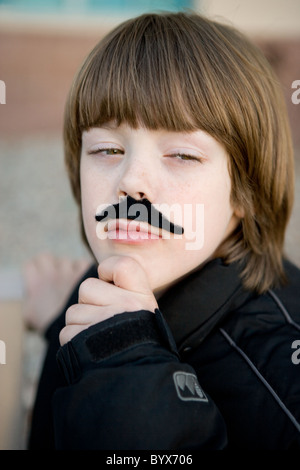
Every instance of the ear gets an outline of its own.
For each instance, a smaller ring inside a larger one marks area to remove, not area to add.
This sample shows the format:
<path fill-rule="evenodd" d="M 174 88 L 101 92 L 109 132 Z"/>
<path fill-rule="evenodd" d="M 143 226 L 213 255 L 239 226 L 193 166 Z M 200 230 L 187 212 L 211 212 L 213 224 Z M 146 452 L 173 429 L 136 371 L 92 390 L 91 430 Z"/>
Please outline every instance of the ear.
<path fill-rule="evenodd" d="M 241 219 L 245 217 L 245 211 L 243 207 L 239 206 L 235 208 L 234 209 L 234 214 L 237 218 Z"/>

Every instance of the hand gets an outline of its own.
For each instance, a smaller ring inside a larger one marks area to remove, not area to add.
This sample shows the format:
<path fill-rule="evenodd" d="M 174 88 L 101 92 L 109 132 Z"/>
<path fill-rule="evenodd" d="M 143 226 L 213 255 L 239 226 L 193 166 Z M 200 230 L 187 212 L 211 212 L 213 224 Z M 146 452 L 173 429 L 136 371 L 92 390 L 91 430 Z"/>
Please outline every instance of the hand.
<path fill-rule="evenodd" d="M 67 258 L 59 257 L 46 253 L 42 253 L 30 260 L 24 265 L 23 272 L 25 287 L 25 295 L 23 307 L 23 315 L 26 326 L 39 332 L 43 333 L 50 323 L 61 310 L 75 285 L 83 275 L 92 261 L 86 259 L 80 260 L 72 260 Z"/>
<path fill-rule="evenodd" d="M 145 272 L 141 265 L 131 257 L 119 256 L 115 256 L 106 259 L 99 265 L 98 270 L 99 279 L 93 278 L 87 279 L 80 285 L 78 303 L 70 307 L 66 313 L 66 326 L 60 331 L 60 342 L 62 346 L 77 334 L 90 326 L 100 322 L 113 316 L 124 312 L 145 310 L 154 312 L 158 306 Z"/>

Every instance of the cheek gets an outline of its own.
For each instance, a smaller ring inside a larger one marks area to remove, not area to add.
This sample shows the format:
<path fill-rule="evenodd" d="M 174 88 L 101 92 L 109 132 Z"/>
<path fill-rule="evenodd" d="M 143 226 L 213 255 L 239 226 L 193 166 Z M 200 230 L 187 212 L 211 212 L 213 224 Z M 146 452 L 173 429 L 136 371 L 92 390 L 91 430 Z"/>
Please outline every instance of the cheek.
<path fill-rule="evenodd" d="M 191 240 L 194 234 L 195 243 L 194 246 L 200 248 L 207 253 L 214 251 L 224 238 L 233 213 L 230 200 L 231 185 L 229 175 L 225 174 L 218 175 L 209 179 L 200 186 L 198 193 L 194 195 L 194 200 L 198 201 L 197 204 L 193 204 L 193 216 L 187 219 L 193 221 L 189 224 L 186 224 L 187 231 L 186 234 Z M 208 183 L 209 181 L 213 183 Z"/>
<path fill-rule="evenodd" d="M 81 201 L 83 222 L 87 238 L 91 246 L 97 240 L 95 214 L 96 216 L 97 207 L 104 202 L 107 198 L 105 194 L 103 194 L 104 188 L 107 188 L 107 185 L 103 183 L 103 180 L 97 177 L 97 173 L 84 162 L 81 165 L 80 173 L 81 189 Z"/>
<path fill-rule="evenodd" d="M 227 228 L 233 214 L 233 210 L 231 206 L 230 197 L 230 184 L 224 184 L 224 181 L 219 183 L 222 183 L 217 187 L 214 188 L 214 192 L 208 196 L 206 200 L 204 209 L 205 213 L 205 228 L 206 240 L 210 239 L 215 240 L 216 243 L 221 242 L 227 230 Z"/>
<path fill-rule="evenodd" d="M 88 230 L 91 220 L 93 221 L 92 214 L 94 206 L 94 200 L 93 202 L 94 196 L 93 192 L 94 184 L 93 180 L 90 175 L 85 169 L 85 168 L 81 166 L 80 181 L 81 179 L 81 196 L 82 214 L 85 227 L 86 231 Z"/>

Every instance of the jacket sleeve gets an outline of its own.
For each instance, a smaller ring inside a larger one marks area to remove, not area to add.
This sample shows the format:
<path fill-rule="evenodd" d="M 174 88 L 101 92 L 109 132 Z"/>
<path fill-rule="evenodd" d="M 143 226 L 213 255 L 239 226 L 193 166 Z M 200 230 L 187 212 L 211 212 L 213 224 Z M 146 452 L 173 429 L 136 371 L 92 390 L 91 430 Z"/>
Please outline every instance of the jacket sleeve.
<path fill-rule="evenodd" d="M 58 363 L 65 377 L 67 384 L 55 392 L 53 404 L 56 449 L 142 450 L 149 449 L 163 450 L 172 449 L 190 450 L 205 449 L 223 449 L 227 442 L 225 425 L 215 405 L 200 386 L 192 366 L 180 362 L 175 343 L 160 311 L 154 313 L 143 311 L 120 314 L 86 329 L 60 348 L 57 357 Z"/>

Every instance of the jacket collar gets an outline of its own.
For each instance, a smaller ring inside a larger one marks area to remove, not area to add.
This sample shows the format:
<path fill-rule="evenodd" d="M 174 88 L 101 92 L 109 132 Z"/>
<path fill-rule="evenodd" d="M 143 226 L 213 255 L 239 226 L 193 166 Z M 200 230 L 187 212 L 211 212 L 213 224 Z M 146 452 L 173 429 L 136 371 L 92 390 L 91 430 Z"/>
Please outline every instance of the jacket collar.
<path fill-rule="evenodd" d="M 231 312 L 239 307 L 254 294 L 244 289 L 242 285 L 237 264 L 233 263 L 229 265 L 225 265 L 219 257 L 209 262 L 203 267 L 197 271 L 191 274 L 168 290 L 158 301 L 159 308 L 166 320 L 174 336 L 179 352 L 190 350 L 203 341 L 213 328 Z"/>

